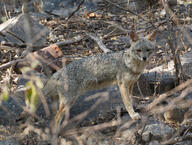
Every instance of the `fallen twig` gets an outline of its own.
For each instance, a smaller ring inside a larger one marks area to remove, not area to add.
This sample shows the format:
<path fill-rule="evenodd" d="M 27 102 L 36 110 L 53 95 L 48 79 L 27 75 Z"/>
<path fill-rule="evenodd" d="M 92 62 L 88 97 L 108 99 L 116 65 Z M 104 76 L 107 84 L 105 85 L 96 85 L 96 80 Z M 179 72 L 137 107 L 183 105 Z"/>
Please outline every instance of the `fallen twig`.
<path fill-rule="evenodd" d="M 23 43 L 24 43 L 26 42 L 14 33 L 8 30 L 6 32 L 14 37 Z"/>
<path fill-rule="evenodd" d="M 3 46 L 11 47 L 16 48 L 25 48 L 26 46 L 26 44 L 21 44 L 10 42 L 8 42 L 2 41 L 0 45 Z"/>
<path fill-rule="evenodd" d="M 9 41 L 7 38 L 7 37 L 4 33 L 0 31 L 0 35 L 7 41 Z"/>
<path fill-rule="evenodd" d="M 18 60 L 14 60 L 6 63 L 0 66 L 0 70 L 5 69 L 11 66 L 12 65 L 13 65 L 18 62 L 24 61 L 24 59 L 16 59 Z"/>
<path fill-rule="evenodd" d="M 111 52 L 111 50 L 107 49 L 105 45 L 103 43 L 101 39 L 98 39 L 100 38 L 95 35 L 96 34 L 90 33 L 86 33 L 89 37 L 95 41 L 96 41 L 96 42 L 102 51 L 105 53 Z"/>
<path fill-rule="evenodd" d="M 79 35 L 71 39 L 55 43 L 57 46 L 69 45 L 70 44 L 76 43 L 82 40 L 83 38 L 84 37 Z M 6 46 L 16 48 L 25 48 L 28 46 L 24 43 L 25 44 L 21 44 L 10 42 L 4 42 L 6 41 L 2 42 L 1 43 L 2 46 Z M 31 46 L 33 47 L 33 50 L 38 50 L 42 48 L 47 47 L 47 45 L 40 45 L 38 46 L 36 45 Z"/>
<path fill-rule="evenodd" d="M 105 128 L 117 126 L 122 124 L 122 121 L 120 120 L 112 120 L 114 121 L 109 122 L 96 125 L 90 127 L 86 127 L 78 129 L 72 129 L 74 130 L 65 131 L 67 132 L 63 134 L 68 136 L 72 135 L 78 133 L 86 132 L 92 130 L 90 131 L 95 131 L 104 129 Z"/>
<path fill-rule="evenodd" d="M 57 46 L 69 45 L 70 44 L 76 43 L 82 40 L 83 38 L 83 36 L 79 35 L 75 37 L 74 37 L 71 39 L 59 42 L 55 43 Z"/>

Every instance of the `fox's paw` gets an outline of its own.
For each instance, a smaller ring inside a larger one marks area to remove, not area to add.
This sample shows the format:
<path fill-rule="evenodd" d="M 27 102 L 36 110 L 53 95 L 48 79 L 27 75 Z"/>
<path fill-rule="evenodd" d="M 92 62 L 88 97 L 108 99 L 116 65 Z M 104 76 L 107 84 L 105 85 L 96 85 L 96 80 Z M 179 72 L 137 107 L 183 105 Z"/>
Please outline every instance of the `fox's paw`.
<path fill-rule="evenodd" d="M 137 120 L 141 119 L 141 115 L 140 117 L 139 113 L 136 113 L 134 114 L 130 117 L 134 120 Z"/>

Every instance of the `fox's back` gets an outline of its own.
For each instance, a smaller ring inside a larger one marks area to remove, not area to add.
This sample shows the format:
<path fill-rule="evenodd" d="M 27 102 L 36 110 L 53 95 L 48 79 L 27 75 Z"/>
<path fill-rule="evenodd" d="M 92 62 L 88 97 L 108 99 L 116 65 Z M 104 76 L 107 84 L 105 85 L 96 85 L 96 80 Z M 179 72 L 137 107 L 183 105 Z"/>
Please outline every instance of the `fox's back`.
<path fill-rule="evenodd" d="M 113 83 L 116 79 L 116 74 L 117 76 L 118 71 L 122 70 L 125 65 L 123 58 L 123 56 L 124 51 L 113 53 L 107 54 L 103 54 L 90 57 L 76 61 L 73 62 L 68 65 L 61 70 L 62 74 L 61 79 L 59 79 L 59 83 L 67 85 L 66 89 L 63 89 L 67 92 L 71 90 L 82 90 L 82 92 L 84 92 L 83 90 L 92 90 L 97 88 L 101 88 L 108 85 L 109 82 L 109 84 Z"/>

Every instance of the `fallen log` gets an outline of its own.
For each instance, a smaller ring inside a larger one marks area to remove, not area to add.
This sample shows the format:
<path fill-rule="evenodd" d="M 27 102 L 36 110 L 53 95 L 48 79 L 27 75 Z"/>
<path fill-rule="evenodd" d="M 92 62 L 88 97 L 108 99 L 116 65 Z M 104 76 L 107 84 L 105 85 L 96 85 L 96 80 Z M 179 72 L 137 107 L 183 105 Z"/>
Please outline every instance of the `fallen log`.
<path fill-rule="evenodd" d="M 150 70 L 146 70 L 141 76 L 139 80 L 139 86 L 141 90 L 144 95 L 153 95 L 151 94 L 156 93 L 160 94 L 173 88 L 176 86 L 176 78 L 174 66 L 173 60 L 167 63 L 167 68 L 164 68 L 164 65 L 159 66 L 154 68 Z M 192 51 L 190 51 L 181 56 L 181 62 L 183 70 L 184 75 L 188 76 L 189 78 L 192 77 Z M 137 94 L 139 93 L 138 88 L 136 85 L 134 88 L 134 93 Z"/>

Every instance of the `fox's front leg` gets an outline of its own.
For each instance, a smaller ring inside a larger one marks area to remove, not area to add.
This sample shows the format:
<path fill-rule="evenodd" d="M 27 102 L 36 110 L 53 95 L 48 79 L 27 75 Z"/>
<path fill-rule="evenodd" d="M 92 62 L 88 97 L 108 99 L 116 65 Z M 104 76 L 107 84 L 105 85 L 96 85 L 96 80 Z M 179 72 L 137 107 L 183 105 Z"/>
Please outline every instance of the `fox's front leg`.
<path fill-rule="evenodd" d="M 139 114 L 135 112 L 133 108 L 132 97 L 132 92 L 134 84 L 134 81 L 129 81 L 121 80 L 123 81 L 119 81 L 118 85 L 121 93 L 122 99 L 126 109 L 133 120 L 137 120 L 141 118 Z"/>

